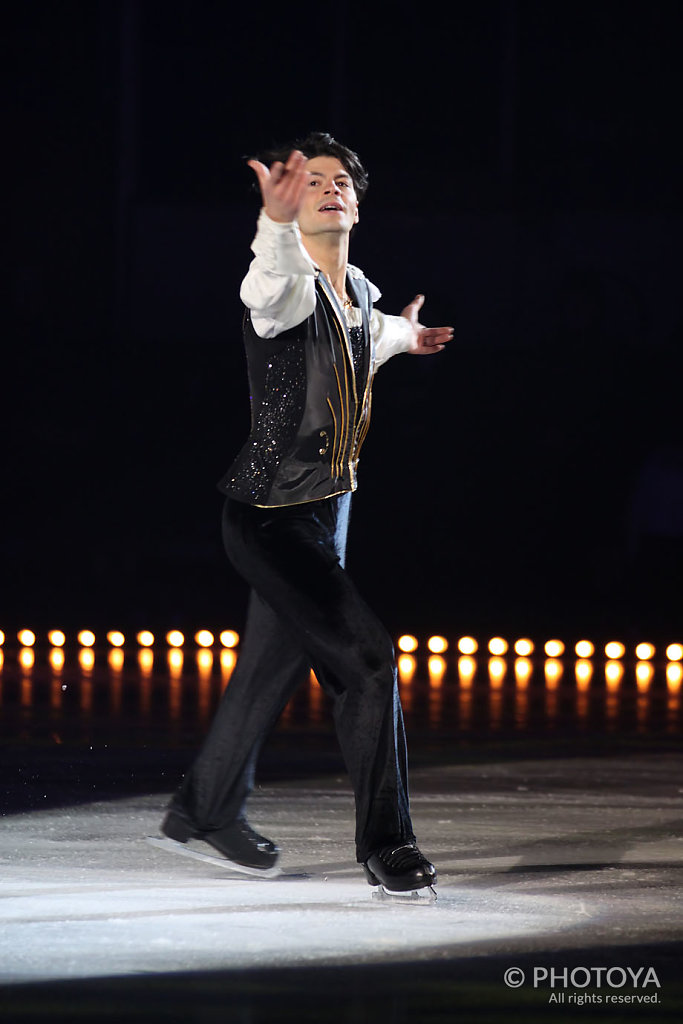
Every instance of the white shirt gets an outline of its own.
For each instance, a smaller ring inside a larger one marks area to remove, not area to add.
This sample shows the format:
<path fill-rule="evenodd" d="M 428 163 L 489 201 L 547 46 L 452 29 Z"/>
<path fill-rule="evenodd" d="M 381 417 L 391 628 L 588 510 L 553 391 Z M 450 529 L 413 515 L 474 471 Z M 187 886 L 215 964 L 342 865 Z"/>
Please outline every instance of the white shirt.
<path fill-rule="evenodd" d="M 304 321 L 313 313 L 316 302 L 315 282 L 319 271 L 304 248 L 297 223 L 277 223 L 261 210 L 258 221 L 257 232 L 251 247 L 255 257 L 241 286 L 240 296 L 244 304 L 251 310 L 253 328 L 261 338 L 272 338 Z M 404 317 L 387 315 L 374 308 L 369 323 L 375 350 L 375 366 L 379 367 L 395 354 L 408 351 L 413 345 L 413 329 Z M 364 278 L 363 272 L 350 264 L 346 270 L 351 278 Z M 382 295 L 372 282 L 367 281 L 373 303 Z M 353 326 L 360 312 L 354 306 L 347 315 L 349 325 Z"/>

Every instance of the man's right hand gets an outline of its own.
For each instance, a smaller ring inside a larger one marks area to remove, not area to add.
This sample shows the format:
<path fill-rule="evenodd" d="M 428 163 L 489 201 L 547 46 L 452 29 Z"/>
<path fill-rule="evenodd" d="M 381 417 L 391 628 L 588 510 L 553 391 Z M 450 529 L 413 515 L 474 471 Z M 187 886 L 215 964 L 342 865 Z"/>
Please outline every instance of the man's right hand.
<path fill-rule="evenodd" d="M 258 160 L 251 160 L 247 162 L 257 176 L 266 214 L 274 221 L 286 224 L 297 219 L 309 178 L 308 174 L 305 170 L 307 159 L 300 151 L 294 150 L 285 163 L 277 161 L 269 168 Z"/>

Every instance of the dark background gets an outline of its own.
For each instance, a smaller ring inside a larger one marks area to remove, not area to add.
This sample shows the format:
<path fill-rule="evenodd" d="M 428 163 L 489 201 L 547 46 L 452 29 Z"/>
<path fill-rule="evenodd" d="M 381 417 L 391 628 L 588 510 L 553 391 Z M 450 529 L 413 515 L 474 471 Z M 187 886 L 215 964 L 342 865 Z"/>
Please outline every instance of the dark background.
<path fill-rule="evenodd" d="M 248 401 L 240 334 L 239 283 L 248 265 L 258 203 L 243 156 L 316 128 L 330 131 L 359 151 L 372 176 L 351 256 L 384 291 L 380 309 L 397 313 L 419 290 L 427 295 L 424 322 L 457 326 L 451 351 L 430 359 L 396 358 L 377 376 L 373 428 L 364 448 L 350 557 L 357 582 L 393 630 L 617 632 L 621 637 L 679 639 L 683 522 L 683 445 L 680 410 L 680 179 L 681 14 L 678 2 L 495 0 L 448 4 L 243 5 L 205 0 L 57 0 L 6 5 L 5 161 L 13 172 L 6 188 L 6 317 L 2 362 L 2 502 L 0 618 L 1 627 L 240 626 L 245 595 L 219 547 L 220 496 L 214 488 L 247 433 Z"/>

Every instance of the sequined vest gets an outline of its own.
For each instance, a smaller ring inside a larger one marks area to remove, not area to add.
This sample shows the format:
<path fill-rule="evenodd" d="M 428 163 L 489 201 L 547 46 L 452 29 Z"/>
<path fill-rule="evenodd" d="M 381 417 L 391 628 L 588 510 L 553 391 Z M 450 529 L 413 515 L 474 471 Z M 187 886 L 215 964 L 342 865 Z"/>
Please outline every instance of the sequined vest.
<path fill-rule="evenodd" d="M 319 274 L 316 283 L 317 302 L 313 314 L 300 324 L 269 340 L 257 336 L 247 309 L 243 326 L 251 400 L 251 430 L 248 438 L 227 474 L 218 483 L 219 490 L 237 500 L 266 508 L 308 502 L 355 490 L 358 456 L 370 423 L 371 389 L 375 361 L 369 326 L 372 304 L 366 279 L 347 277 L 347 291 L 362 313 L 362 326 L 349 329 L 334 292 L 324 275 Z"/>

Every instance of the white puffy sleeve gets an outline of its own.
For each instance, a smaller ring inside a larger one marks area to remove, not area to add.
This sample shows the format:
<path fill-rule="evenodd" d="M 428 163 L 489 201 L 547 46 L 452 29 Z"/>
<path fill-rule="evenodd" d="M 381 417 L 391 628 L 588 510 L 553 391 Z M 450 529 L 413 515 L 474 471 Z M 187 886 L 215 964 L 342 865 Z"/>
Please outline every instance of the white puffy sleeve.
<path fill-rule="evenodd" d="M 305 320 L 314 310 L 316 301 L 315 288 L 316 268 L 303 247 L 297 223 L 279 223 L 271 220 L 262 209 L 258 220 L 256 236 L 251 246 L 254 256 L 240 290 L 241 301 L 250 309 L 255 332 L 262 338 L 272 338 Z"/>
<path fill-rule="evenodd" d="M 376 366 L 378 368 L 394 355 L 409 351 L 412 347 L 414 339 L 412 327 L 404 317 L 400 316 L 385 314 L 373 307 L 370 324 L 370 328 L 375 348 Z M 381 292 L 372 282 L 368 281 L 373 305 L 381 296 Z"/>

